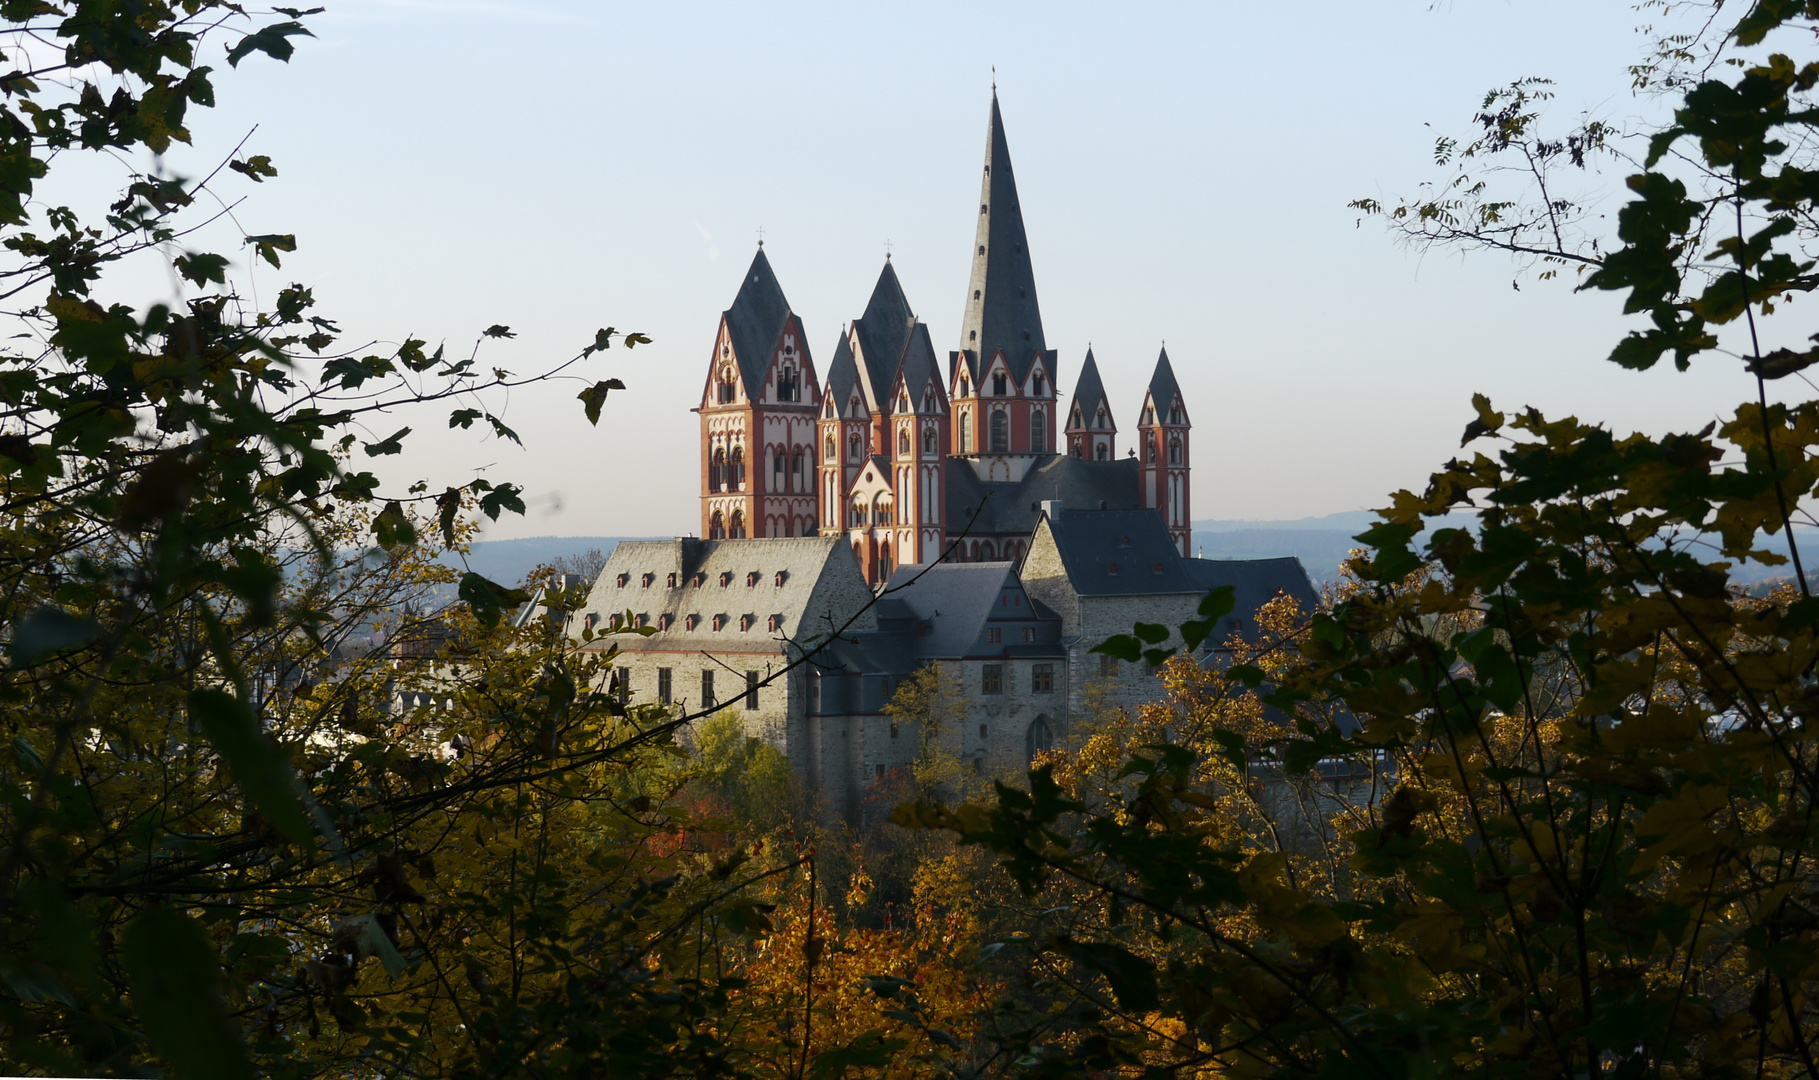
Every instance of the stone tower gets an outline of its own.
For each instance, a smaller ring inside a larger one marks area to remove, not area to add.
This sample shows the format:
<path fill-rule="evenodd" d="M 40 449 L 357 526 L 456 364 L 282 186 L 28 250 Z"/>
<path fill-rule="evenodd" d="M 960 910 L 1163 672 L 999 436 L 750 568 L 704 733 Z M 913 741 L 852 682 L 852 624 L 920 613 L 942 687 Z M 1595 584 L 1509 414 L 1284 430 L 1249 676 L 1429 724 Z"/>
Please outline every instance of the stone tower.
<path fill-rule="evenodd" d="M 1180 555 L 1191 556 L 1191 509 L 1189 495 L 1189 418 L 1165 348 L 1161 351 L 1142 404 L 1138 428 L 1141 494 L 1144 506 L 1154 508 L 1161 514 Z"/>

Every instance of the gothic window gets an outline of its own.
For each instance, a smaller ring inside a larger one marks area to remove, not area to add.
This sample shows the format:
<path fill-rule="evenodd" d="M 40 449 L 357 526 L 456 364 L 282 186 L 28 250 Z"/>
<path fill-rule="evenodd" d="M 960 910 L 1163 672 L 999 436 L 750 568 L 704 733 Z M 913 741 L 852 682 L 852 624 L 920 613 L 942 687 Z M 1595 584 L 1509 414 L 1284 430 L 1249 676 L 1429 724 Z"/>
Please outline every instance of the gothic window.
<path fill-rule="evenodd" d="M 1172 438 L 1169 444 L 1169 463 L 1172 465 L 1180 465 L 1182 462 L 1182 444 L 1180 438 Z"/>
<path fill-rule="evenodd" d="M 930 412 L 934 411 L 934 400 L 932 391 L 926 391 L 923 398 L 920 412 Z"/>
<path fill-rule="evenodd" d="M 959 383 L 959 389 L 958 396 L 963 397 L 969 396 L 969 381 L 963 377 Z"/>
<path fill-rule="evenodd" d="M 960 417 L 960 453 L 965 454 L 973 452 L 972 441 L 973 437 L 970 414 L 970 410 L 962 410 Z"/>
<path fill-rule="evenodd" d="M 1096 448 L 1096 460 L 1104 461 L 1109 459 L 1109 446 L 1104 443 L 1099 443 Z"/>
<path fill-rule="evenodd" d="M 1153 407 L 1145 407 L 1143 414 L 1142 423 L 1146 425 L 1153 425 L 1155 422 L 1155 413 Z"/>
<path fill-rule="evenodd" d="M 880 546 L 879 561 L 879 581 L 887 580 L 892 571 L 892 560 L 890 544 L 886 542 Z"/>
<path fill-rule="evenodd" d="M 906 392 L 900 394 L 898 401 L 898 406 L 897 411 L 901 413 L 909 411 L 909 400 Z"/>
<path fill-rule="evenodd" d="M 1069 447 L 1070 455 L 1078 459 L 1082 457 L 1080 439 L 1076 438 L 1070 440 Z"/>
<path fill-rule="evenodd" d="M 780 449 L 773 453 L 773 490 L 780 490 L 784 489 L 785 455 Z"/>
<path fill-rule="evenodd" d="M 831 461 L 837 456 L 837 446 L 835 438 L 833 434 L 829 433 L 826 438 L 826 449 L 825 447 L 826 458 Z"/>
<path fill-rule="evenodd" d="M 863 496 L 855 496 L 852 502 L 849 525 L 853 527 L 865 525 L 868 511 Z"/>
<path fill-rule="evenodd" d="M 923 435 L 923 452 L 928 455 L 933 455 L 936 451 L 937 432 L 935 427 L 931 426 L 924 428 Z"/>
<path fill-rule="evenodd" d="M 989 428 L 990 450 L 994 453 L 1007 453 L 1009 449 L 1009 417 L 1003 410 L 997 410 L 992 413 L 989 420 Z"/>
<path fill-rule="evenodd" d="M 735 402 L 736 396 L 735 371 L 731 365 L 726 365 L 720 370 L 717 397 L 717 402 L 723 404 Z"/>
<path fill-rule="evenodd" d="M 723 514 L 717 509 L 711 516 L 709 532 L 709 539 L 726 539 L 726 533 Z"/>
<path fill-rule="evenodd" d="M 732 514 L 729 533 L 731 538 L 740 539 L 746 538 L 746 533 L 743 510 L 735 510 Z"/>
<path fill-rule="evenodd" d="M 1039 453 L 1046 451 L 1046 419 L 1043 410 L 1037 409 L 1032 414 L 1031 423 L 1030 450 Z"/>
<path fill-rule="evenodd" d="M 1184 422 L 1181 407 L 1178 401 L 1171 405 L 1169 416 L 1169 423 L 1173 425 L 1179 425 Z"/>
<path fill-rule="evenodd" d="M 728 468 L 727 485 L 730 490 L 745 490 L 745 466 L 743 450 L 742 446 L 735 446 L 732 451 Z"/>
<path fill-rule="evenodd" d="M 910 437 L 907 429 L 900 429 L 898 433 L 898 441 L 897 452 L 900 457 L 907 457 L 910 452 Z"/>
<path fill-rule="evenodd" d="M 849 435 L 849 458 L 855 461 L 861 457 L 863 452 L 861 437 L 858 432 L 854 432 Z"/>
<path fill-rule="evenodd" d="M 792 490 L 801 489 L 803 482 L 804 473 L 803 462 L 803 453 L 798 449 L 792 455 L 791 460 Z"/>
<path fill-rule="evenodd" d="M 1032 760 L 1039 754 L 1052 748 L 1053 737 L 1045 717 L 1040 716 L 1031 723 L 1026 733 L 1026 756 Z"/>
<path fill-rule="evenodd" d="M 793 367 L 786 365 L 780 370 L 777 383 L 778 401 L 799 401 L 799 384 L 797 372 Z"/>
<path fill-rule="evenodd" d="M 890 520 L 890 502 L 881 495 L 874 500 L 871 518 L 873 524 L 888 524 Z"/>
<path fill-rule="evenodd" d="M 1097 412 L 1095 417 L 1094 426 L 1102 429 L 1109 426 L 1108 419 L 1108 415 L 1102 406 Z"/>
<path fill-rule="evenodd" d="M 725 480 L 726 457 L 724 448 L 717 447 L 713 452 L 710 462 L 708 484 L 710 492 L 716 492 L 724 490 Z"/>
<path fill-rule="evenodd" d="M 1157 461 L 1157 448 L 1155 436 L 1152 434 L 1146 437 L 1146 458 L 1147 462 L 1152 464 Z"/>
<path fill-rule="evenodd" d="M 1033 396 L 1040 397 L 1045 396 L 1044 378 L 1039 373 L 1033 378 L 1032 391 Z"/>
<path fill-rule="evenodd" d="M 1008 393 L 1007 386 L 1007 379 L 1005 375 L 1001 374 L 994 374 L 993 379 L 993 394 L 996 396 L 1004 396 Z"/>

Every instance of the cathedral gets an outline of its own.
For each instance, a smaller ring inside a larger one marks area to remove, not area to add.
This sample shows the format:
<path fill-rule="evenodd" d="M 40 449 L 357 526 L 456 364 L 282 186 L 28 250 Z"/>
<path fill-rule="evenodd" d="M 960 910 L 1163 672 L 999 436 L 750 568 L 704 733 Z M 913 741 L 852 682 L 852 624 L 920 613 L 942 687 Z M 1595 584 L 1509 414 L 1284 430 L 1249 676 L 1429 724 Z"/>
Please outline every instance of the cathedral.
<path fill-rule="evenodd" d="M 841 332 L 823 376 L 816 372 L 803 322 L 792 310 L 761 245 L 731 306 L 721 316 L 700 404 L 702 460 L 701 535 L 704 539 L 842 537 L 850 544 L 871 584 L 887 582 L 896 566 L 937 562 L 1020 562 L 1027 553 L 1042 501 L 1084 509 L 1157 511 L 1181 557 L 1190 555 L 1189 419 L 1165 349 L 1159 356 L 1138 415 L 1136 444 L 1119 457 L 1115 421 L 1089 348 L 1065 412 L 1061 411 L 1059 351 L 1047 347 L 1030 253 L 1000 108 L 993 91 L 976 236 L 959 348 L 949 351 L 945 372 L 928 330 L 907 299 L 888 257 L 864 312 Z"/>
<path fill-rule="evenodd" d="M 1257 609 L 1286 593 L 1308 611 L 1319 601 L 1298 559 L 1210 560 L 1190 557 L 1189 416 L 1165 351 L 1158 359 L 1136 421 L 1136 445 L 1124 449 L 1090 349 L 1063 413 L 1058 352 L 1047 347 L 1003 121 L 993 93 L 977 233 L 960 341 L 944 367 L 887 259 L 864 312 L 840 334 L 824 373 L 816 369 L 805 332 L 761 247 L 718 326 L 701 401 L 702 483 L 700 537 L 619 542 L 592 586 L 583 610 L 564 614 L 577 649 L 616 650 L 612 684 L 622 697 L 699 710 L 735 703 L 746 732 L 780 750 L 835 814 L 858 816 L 874 783 L 915 760 L 920 735 L 885 708 L 904 681 L 933 665 L 960 687 L 964 718 L 938 733 L 951 752 L 981 774 L 1017 776 L 1037 753 L 1068 739 L 1075 720 L 1106 708 L 1135 708 L 1163 692 L 1153 670 L 1091 651 L 1138 620 L 1174 627 L 1193 617 L 1209 589 L 1232 587 L 1237 607 L 1215 632 L 1191 649 L 1171 631 L 1162 645 L 1215 664 L 1234 637 L 1253 634 Z"/>

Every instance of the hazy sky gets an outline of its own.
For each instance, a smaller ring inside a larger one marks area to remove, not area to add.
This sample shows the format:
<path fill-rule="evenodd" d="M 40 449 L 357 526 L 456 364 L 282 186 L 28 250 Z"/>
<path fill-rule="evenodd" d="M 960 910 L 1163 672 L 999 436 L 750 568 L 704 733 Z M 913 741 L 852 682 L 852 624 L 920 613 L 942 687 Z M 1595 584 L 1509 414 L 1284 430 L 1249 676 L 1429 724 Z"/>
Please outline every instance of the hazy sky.
<path fill-rule="evenodd" d="M 587 378 L 622 377 L 598 429 L 585 424 L 572 382 L 515 396 L 507 414 L 528 448 L 447 435 L 436 417 L 404 417 L 425 435 L 387 477 L 458 483 L 474 465 L 528 486 L 532 512 L 489 536 L 691 533 L 698 525 L 698 401 L 718 315 L 733 299 L 759 229 L 823 371 L 843 322 L 861 312 L 890 242 L 907 295 L 942 351 L 957 346 L 994 64 L 1048 333 L 1070 391 L 1090 341 L 1126 434 L 1161 341 L 1166 340 L 1193 418 L 1195 518 L 1286 518 L 1376 506 L 1456 453 L 1472 394 L 1605 420 L 1618 429 L 1694 428 L 1753 391 L 1734 367 L 1712 361 L 1689 375 L 1622 373 L 1601 360 L 1625 328 L 1614 297 L 1531 280 L 1512 290 L 1512 265 L 1496 256 L 1418 258 L 1345 206 L 1352 197 L 1393 195 L 1429 178 L 1435 132 L 1463 133 L 1484 90 L 1535 73 L 1559 80 L 1552 114 L 1563 126 L 1584 109 L 1618 121 L 1645 114 L 1623 70 L 1640 48 L 1629 3 L 1594 0 L 1385 0 L 1291 4 L 635 4 L 332 0 L 289 66 L 253 61 L 216 77 L 222 107 L 196 119 L 197 154 L 172 158 L 179 170 L 216 160 L 256 123 L 247 152 L 270 154 L 282 175 L 258 188 L 234 177 L 234 233 L 297 232 L 301 248 L 280 271 L 252 275 L 261 294 L 304 280 L 353 339 L 421 336 L 464 353 L 483 326 L 506 322 L 521 336 L 483 349 L 483 361 L 522 371 L 572 355 L 602 325 L 644 331 L 655 344 L 593 360 Z M 1614 212 L 1621 177 L 1606 182 Z"/>

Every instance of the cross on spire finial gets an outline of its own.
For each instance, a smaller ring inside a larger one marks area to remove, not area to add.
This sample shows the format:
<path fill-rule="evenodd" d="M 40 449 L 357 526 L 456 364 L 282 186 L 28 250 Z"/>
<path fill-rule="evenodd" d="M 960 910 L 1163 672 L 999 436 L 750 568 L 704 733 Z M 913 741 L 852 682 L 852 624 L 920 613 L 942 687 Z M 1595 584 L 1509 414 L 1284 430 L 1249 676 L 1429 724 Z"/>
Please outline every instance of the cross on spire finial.
<path fill-rule="evenodd" d="M 757 235 L 757 244 L 760 249 L 762 249 L 764 245 L 764 228 L 760 226 L 756 229 Z"/>
<path fill-rule="evenodd" d="M 991 67 L 992 78 L 991 79 L 991 88 L 994 95 L 996 90 L 995 71 L 995 63 Z"/>
<path fill-rule="evenodd" d="M 887 262 L 891 260 L 892 246 L 892 241 L 887 238 L 884 243 L 886 254 Z"/>

